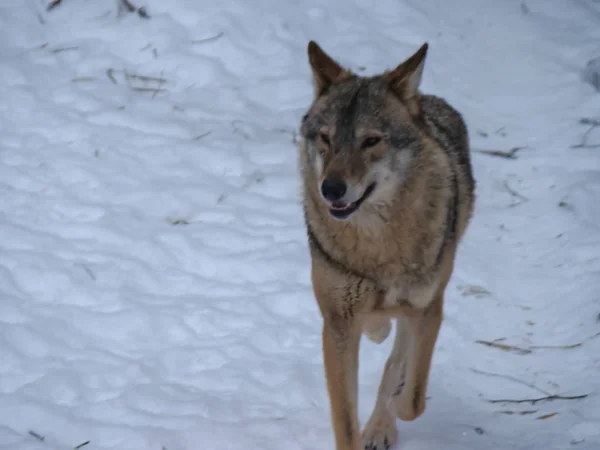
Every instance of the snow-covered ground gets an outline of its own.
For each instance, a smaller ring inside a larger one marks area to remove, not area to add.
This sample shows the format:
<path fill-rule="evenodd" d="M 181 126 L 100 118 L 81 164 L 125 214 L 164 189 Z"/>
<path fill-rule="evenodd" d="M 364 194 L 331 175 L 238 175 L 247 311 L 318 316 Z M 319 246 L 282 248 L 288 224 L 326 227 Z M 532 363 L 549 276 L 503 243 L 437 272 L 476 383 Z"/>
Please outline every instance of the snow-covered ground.
<path fill-rule="evenodd" d="M 85 450 L 334 449 L 320 347 L 321 320 L 310 287 L 308 254 L 300 202 L 295 138 L 301 116 L 311 101 L 312 89 L 305 47 L 310 38 L 356 72 L 370 74 L 395 66 L 427 40 L 430 46 L 422 90 L 446 97 L 466 117 L 474 149 L 505 150 L 522 146 L 515 160 L 474 152 L 472 156 L 479 190 L 475 216 L 462 245 L 447 296 L 445 320 L 436 350 L 426 413 L 414 423 L 400 423 L 399 450 L 448 450 L 598 450 L 600 444 L 600 148 L 573 148 L 589 128 L 581 118 L 600 118 L 600 94 L 581 79 L 587 61 L 600 55 L 600 2 L 591 0 L 462 0 L 458 2 L 411 0 L 305 0 L 146 0 L 149 20 L 130 13 L 117 18 L 116 1 L 67 0 L 48 13 L 40 0 L 2 0 L 0 7 L 0 450 L 66 450 L 86 442 Z M 378 346 L 363 340 L 360 375 L 360 422 L 368 418 L 391 341 Z M 555 394 L 587 398 L 515 404 L 487 400 L 537 398 Z M 599 126 L 586 136 L 589 145 L 600 144 Z M 484 341 L 518 347 L 507 351 L 475 342 Z"/>

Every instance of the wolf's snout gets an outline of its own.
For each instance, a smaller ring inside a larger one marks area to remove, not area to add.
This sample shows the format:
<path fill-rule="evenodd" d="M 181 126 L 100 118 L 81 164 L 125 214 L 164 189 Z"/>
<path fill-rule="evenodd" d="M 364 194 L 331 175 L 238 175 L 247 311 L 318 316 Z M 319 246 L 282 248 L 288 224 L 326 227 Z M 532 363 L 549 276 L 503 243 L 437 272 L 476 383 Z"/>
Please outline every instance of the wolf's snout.
<path fill-rule="evenodd" d="M 345 194 L 347 190 L 347 185 L 343 180 L 339 179 L 332 178 L 328 178 L 323 181 L 321 185 L 321 190 L 322 194 L 325 198 L 331 202 L 339 201 Z"/>

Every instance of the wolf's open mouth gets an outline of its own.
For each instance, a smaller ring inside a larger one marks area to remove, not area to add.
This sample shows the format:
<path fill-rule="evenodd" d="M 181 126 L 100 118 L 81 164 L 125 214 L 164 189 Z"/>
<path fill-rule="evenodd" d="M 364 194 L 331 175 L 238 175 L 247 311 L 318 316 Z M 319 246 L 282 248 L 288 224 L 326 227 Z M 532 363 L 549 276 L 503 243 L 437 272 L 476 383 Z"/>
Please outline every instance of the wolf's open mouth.
<path fill-rule="evenodd" d="M 358 209 L 362 203 L 373 191 L 375 189 L 376 183 L 371 183 L 367 188 L 361 197 L 357 201 L 347 204 L 333 203 L 330 208 L 329 211 L 332 216 L 338 219 L 345 219 L 348 217 Z"/>

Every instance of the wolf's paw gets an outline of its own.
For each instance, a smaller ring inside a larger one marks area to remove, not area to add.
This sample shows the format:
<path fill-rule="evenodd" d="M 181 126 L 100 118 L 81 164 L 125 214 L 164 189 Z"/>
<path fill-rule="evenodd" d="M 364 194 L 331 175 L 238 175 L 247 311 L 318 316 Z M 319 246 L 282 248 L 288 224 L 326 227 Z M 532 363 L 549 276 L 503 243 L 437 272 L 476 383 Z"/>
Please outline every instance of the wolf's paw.
<path fill-rule="evenodd" d="M 362 327 L 363 331 L 370 340 L 378 344 L 383 342 L 387 338 L 390 333 L 391 329 L 391 323 L 390 319 L 382 317 L 367 317 L 364 321 Z"/>
<path fill-rule="evenodd" d="M 362 432 L 362 437 L 364 448 L 366 450 L 388 450 L 394 445 L 397 439 L 397 429 L 394 417 L 387 410 L 384 413 L 372 416 Z"/>

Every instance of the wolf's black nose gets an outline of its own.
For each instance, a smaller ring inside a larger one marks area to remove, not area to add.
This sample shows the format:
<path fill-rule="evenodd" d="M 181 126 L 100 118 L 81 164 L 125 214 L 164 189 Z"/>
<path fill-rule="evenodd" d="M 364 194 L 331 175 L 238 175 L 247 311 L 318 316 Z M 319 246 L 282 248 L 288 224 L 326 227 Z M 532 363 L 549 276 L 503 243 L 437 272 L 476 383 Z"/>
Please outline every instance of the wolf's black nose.
<path fill-rule="evenodd" d="M 328 200 L 332 202 L 337 201 L 343 197 L 346 192 L 347 188 L 346 183 L 340 179 L 328 178 L 323 181 L 321 187 L 321 191 L 324 197 Z"/>

